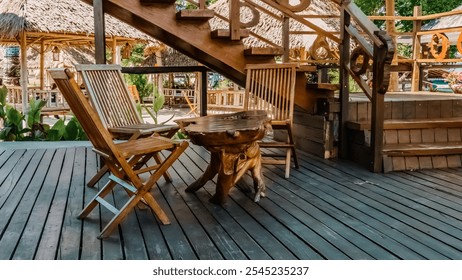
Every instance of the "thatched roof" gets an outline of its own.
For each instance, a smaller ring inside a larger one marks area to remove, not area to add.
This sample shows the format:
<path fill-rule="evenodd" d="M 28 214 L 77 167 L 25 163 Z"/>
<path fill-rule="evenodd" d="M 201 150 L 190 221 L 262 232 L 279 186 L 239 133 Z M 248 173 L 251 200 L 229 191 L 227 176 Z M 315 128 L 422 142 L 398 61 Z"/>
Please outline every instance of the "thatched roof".
<path fill-rule="evenodd" d="M 253 32 L 278 45 L 282 45 L 282 22 L 274 17 L 262 12 L 260 15 L 260 20 L 258 24 L 250 29 Z M 331 1 L 311 0 L 310 6 L 303 12 L 298 14 L 325 15 L 340 15 L 339 7 Z M 316 38 L 316 35 L 290 35 L 290 48 L 310 47 Z M 339 20 L 326 18 L 321 19 L 317 18 L 307 20 L 326 31 L 338 31 L 339 27 Z M 227 18 L 229 17 L 229 0 L 219 0 L 208 8 Z M 246 46 L 251 47 L 268 47 L 267 43 L 262 41 L 257 38 L 251 36 L 243 41 Z M 312 31 L 311 29 L 295 20 L 290 19 L 290 31 Z M 210 20 L 212 29 L 224 29 L 228 28 L 228 23 L 216 17 Z M 256 4 L 263 7 L 276 15 L 281 16 L 281 12 L 278 11 L 258 0 L 254 0 Z M 247 22 L 252 15 L 249 9 L 241 9 L 241 22 Z"/>
<path fill-rule="evenodd" d="M 0 0 L 0 39 L 3 43 L 14 42 L 22 31 L 26 31 L 31 42 L 42 36 L 58 37 L 58 35 L 78 35 L 83 37 L 79 40 L 75 39 L 66 41 L 67 44 L 82 44 L 82 39 L 86 37 L 93 40 L 91 37 L 94 33 L 93 8 L 81 1 L 71 0 Z M 154 41 L 152 38 L 132 27 L 106 14 L 105 21 L 106 35 L 120 37 L 120 43 L 123 44 L 125 39 L 137 39 L 149 41 Z"/>
<path fill-rule="evenodd" d="M 162 66 L 197 66 L 198 62 L 193 59 L 174 49 L 165 45 L 162 47 L 157 47 L 147 46 L 144 52 L 145 59 L 143 62 L 143 66 L 153 66 L 157 64 L 157 60 L 156 56 L 160 53 L 160 57 L 162 62 Z"/>

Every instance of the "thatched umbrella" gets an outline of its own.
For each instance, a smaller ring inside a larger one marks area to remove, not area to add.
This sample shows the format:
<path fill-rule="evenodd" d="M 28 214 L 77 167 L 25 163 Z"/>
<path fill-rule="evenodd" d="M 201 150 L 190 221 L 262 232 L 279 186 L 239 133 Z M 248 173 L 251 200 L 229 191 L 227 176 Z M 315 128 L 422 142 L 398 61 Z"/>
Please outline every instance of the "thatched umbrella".
<path fill-rule="evenodd" d="M 27 95 L 27 64 L 26 49 L 30 46 L 37 46 L 41 55 L 40 64 L 41 73 L 40 82 L 43 88 L 44 53 L 50 51 L 56 47 L 62 49 L 70 47 L 89 46 L 94 45 L 94 31 L 93 10 L 92 6 L 86 4 L 81 1 L 69 0 L 0 0 L 0 44 L 6 45 L 13 44 L 21 46 L 21 85 L 23 89 L 23 97 Z M 113 50 L 114 55 L 118 45 L 123 45 L 128 42 L 145 41 L 154 41 L 151 37 L 110 16 L 105 16 L 105 24 L 107 43 Z M 26 98 L 23 98 L 23 106 L 25 110 L 27 105 Z"/>

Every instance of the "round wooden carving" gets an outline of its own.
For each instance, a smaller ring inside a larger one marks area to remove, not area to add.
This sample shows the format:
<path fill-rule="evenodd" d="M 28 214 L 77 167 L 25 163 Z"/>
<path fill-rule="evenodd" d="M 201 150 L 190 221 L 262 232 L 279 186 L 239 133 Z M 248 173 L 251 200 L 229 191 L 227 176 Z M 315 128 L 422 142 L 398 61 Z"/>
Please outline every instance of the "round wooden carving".
<path fill-rule="evenodd" d="M 352 52 L 350 58 L 350 67 L 353 73 L 358 76 L 361 75 L 365 74 L 369 66 L 370 57 L 362 47 L 358 46 Z"/>
<path fill-rule="evenodd" d="M 462 54 L 462 32 L 461 32 L 458 38 L 457 45 L 457 49 L 460 54 Z"/>
<path fill-rule="evenodd" d="M 447 37 L 444 35 L 440 33 L 434 33 L 430 42 L 426 45 L 428 46 L 433 57 L 437 60 L 443 60 L 446 56 L 448 49 L 449 45 L 449 41 Z M 441 46 L 441 49 L 438 48 Z M 458 47 L 459 49 L 459 44 Z"/>
<path fill-rule="evenodd" d="M 292 11 L 293 12 L 299 12 L 303 11 L 307 9 L 311 3 L 311 0 L 299 0 L 300 3 L 297 5 L 291 5 L 289 2 L 289 0 L 276 0 L 276 2 Z"/>
<path fill-rule="evenodd" d="M 240 27 L 243 28 L 247 28 L 255 26 L 259 23 L 260 18 L 260 14 L 256 8 L 252 6 L 245 2 L 240 2 L 240 8 L 245 7 L 246 7 L 251 11 L 252 15 L 252 17 L 250 21 L 244 22 L 240 22 Z"/>
<path fill-rule="evenodd" d="M 328 43 L 325 36 L 323 36 L 319 35 L 315 40 L 309 50 L 311 58 L 315 60 L 323 60 L 328 59 L 332 57 L 329 44 Z"/>

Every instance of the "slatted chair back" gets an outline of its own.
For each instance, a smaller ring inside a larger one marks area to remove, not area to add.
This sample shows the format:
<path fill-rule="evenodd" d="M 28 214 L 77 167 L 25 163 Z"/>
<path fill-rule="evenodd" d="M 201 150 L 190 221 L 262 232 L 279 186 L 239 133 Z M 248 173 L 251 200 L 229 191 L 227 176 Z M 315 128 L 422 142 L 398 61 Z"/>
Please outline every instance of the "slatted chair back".
<path fill-rule="evenodd" d="M 296 73 L 297 64 L 289 63 L 283 64 L 263 64 L 247 65 L 246 69 L 247 71 L 246 88 L 244 102 L 244 110 L 266 110 L 270 116 L 273 123 L 279 121 L 288 121 L 292 124 L 294 105 L 294 97 Z"/>
<path fill-rule="evenodd" d="M 296 168 L 299 167 L 297 158 L 292 130 L 294 107 L 294 101 L 296 73 L 297 64 L 291 63 L 286 63 L 282 64 L 263 64 L 247 65 L 246 82 L 246 86 L 244 100 L 244 110 L 266 110 L 271 119 L 271 127 L 275 130 L 284 131 L 283 140 L 274 138 L 269 141 L 264 141 L 260 142 L 260 147 L 286 149 L 285 155 L 275 154 L 262 153 L 262 157 L 266 157 L 261 163 L 276 164 L 285 164 L 285 178 L 289 177 L 292 156 Z M 274 159 L 280 156 L 286 157 L 283 159 Z"/>
<path fill-rule="evenodd" d="M 80 64 L 75 67 L 81 75 L 93 106 L 102 119 L 103 123 L 109 128 L 118 127 L 124 127 L 132 125 L 142 124 L 143 122 L 137 110 L 135 101 L 132 94 L 129 91 L 121 72 L 121 65 L 85 64 Z"/>
<path fill-rule="evenodd" d="M 94 149 L 101 153 L 108 155 L 113 155 L 114 158 L 120 158 L 120 154 L 113 143 L 112 136 L 104 126 L 95 110 L 90 104 L 78 85 L 74 79 L 74 74 L 68 69 L 49 69 L 48 71 L 66 100 L 73 113 L 79 121 L 80 123 L 94 147 Z"/>

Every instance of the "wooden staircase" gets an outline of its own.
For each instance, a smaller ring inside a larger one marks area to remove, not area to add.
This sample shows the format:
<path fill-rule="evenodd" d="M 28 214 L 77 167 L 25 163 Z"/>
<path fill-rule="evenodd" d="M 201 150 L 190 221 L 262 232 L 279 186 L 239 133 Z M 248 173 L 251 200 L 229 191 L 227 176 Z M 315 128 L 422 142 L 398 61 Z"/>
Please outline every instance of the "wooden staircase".
<path fill-rule="evenodd" d="M 187 55 L 214 70 L 225 75 L 240 85 L 245 85 L 245 65 L 251 63 L 274 63 L 274 55 L 255 55 L 251 53 L 245 54 L 245 47 L 241 40 L 230 40 L 229 31 L 211 30 L 208 21 L 214 12 L 206 9 L 176 11 L 174 1 L 168 0 L 157 0 L 153 1 L 143 0 L 103 0 L 104 12 L 119 19 Z M 242 37 L 248 36 L 248 30 L 240 30 Z M 81 0 L 91 5 L 93 4 L 93 0 Z"/>
<path fill-rule="evenodd" d="M 462 167 L 462 98 L 457 96 L 446 99 L 428 96 L 419 96 L 414 100 L 401 100 L 385 101 L 385 112 L 384 131 L 382 155 L 384 172 L 406 170 L 457 167 Z M 370 137 L 371 125 L 366 113 L 370 106 L 370 102 L 351 102 L 350 116 L 347 124 L 350 144 L 349 157 L 353 160 L 367 165 L 370 160 Z M 389 93 L 389 97 L 396 95 Z"/>
<path fill-rule="evenodd" d="M 205 7 L 193 10 L 185 10 L 175 11 L 175 0 L 103 0 L 104 12 L 119 19 L 170 46 L 232 80 L 241 86 L 245 86 L 245 68 L 246 64 L 275 63 L 275 56 L 281 56 L 283 52 L 282 48 L 272 47 L 262 47 L 246 48 L 241 39 L 249 36 L 249 30 L 244 28 L 237 31 L 237 39 L 233 41 L 230 29 L 211 30 L 208 20 L 216 14 Z M 307 97 L 311 92 L 305 88 L 306 80 L 304 72 L 318 70 L 315 66 L 301 68 L 297 80 L 298 90 L 295 99 L 295 104 L 308 112 L 314 112 L 314 105 L 313 98 Z M 80 0 L 92 6 L 93 0 Z"/>

